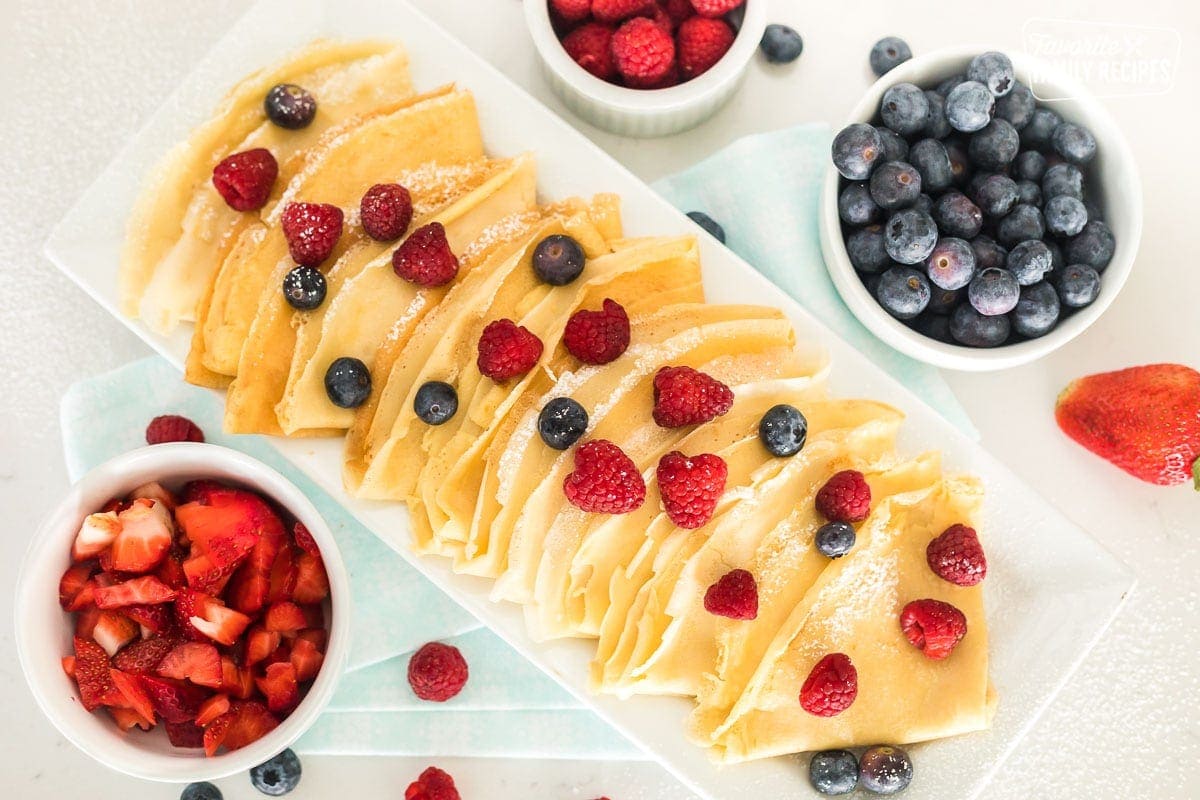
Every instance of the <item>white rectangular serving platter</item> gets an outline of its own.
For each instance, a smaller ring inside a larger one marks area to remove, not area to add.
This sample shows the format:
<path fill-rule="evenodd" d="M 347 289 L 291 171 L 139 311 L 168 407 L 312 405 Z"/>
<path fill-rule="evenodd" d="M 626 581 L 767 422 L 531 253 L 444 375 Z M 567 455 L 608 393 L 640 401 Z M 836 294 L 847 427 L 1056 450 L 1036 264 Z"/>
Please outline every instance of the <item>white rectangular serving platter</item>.
<path fill-rule="evenodd" d="M 889 401 L 909 414 L 900 443 L 905 453 L 942 449 L 949 469 L 976 473 L 988 488 L 982 532 L 991 564 L 986 586 L 993 676 L 1001 701 L 992 730 L 912 747 L 917 775 L 905 797 L 974 799 L 1113 618 L 1134 582 L 1131 573 L 1113 556 L 913 394 L 840 339 L 738 257 L 711 238 L 701 234 L 706 292 L 711 301 L 766 304 L 782 308 L 794 323 L 801 340 L 821 342 L 832 356 L 834 392 Z M 414 83 L 421 90 L 453 82 L 474 92 L 489 152 L 505 156 L 532 150 L 537 158 L 541 194 L 554 198 L 608 191 L 621 194 L 628 235 L 698 233 L 698 228 L 603 151 L 402 0 L 263 0 L 241 18 L 71 210 L 46 244 L 47 255 L 93 297 L 178 367 L 185 361 L 190 329 L 164 339 L 118 313 L 117 270 L 126 218 L 144 174 L 214 108 L 225 91 L 247 73 L 318 37 L 395 37 L 410 51 Z M 442 559 L 414 557 L 408 550 L 407 514 L 401 505 L 356 501 L 341 492 L 341 439 L 273 441 L 274 445 L 441 588 L 658 761 L 698 795 L 711 799 L 817 797 L 806 780 L 806 760 L 788 757 L 722 768 L 683 737 L 683 723 L 692 703 L 681 699 L 595 697 L 584 688 L 593 643 L 575 640 L 538 645 L 527 637 L 518 608 L 487 601 L 488 581 L 453 574 Z"/>

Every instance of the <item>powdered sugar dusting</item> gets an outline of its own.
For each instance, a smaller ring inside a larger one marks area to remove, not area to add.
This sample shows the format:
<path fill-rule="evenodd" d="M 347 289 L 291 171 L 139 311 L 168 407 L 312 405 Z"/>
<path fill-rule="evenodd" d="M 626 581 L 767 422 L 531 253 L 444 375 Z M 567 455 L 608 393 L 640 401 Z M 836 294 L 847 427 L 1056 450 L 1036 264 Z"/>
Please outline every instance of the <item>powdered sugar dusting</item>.
<path fill-rule="evenodd" d="M 469 266 L 473 266 L 480 261 L 497 246 L 513 240 L 530 229 L 542 216 L 536 211 L 514 212 L 502 218 L 483 229 L 459 256 L 460 262 Z"/>

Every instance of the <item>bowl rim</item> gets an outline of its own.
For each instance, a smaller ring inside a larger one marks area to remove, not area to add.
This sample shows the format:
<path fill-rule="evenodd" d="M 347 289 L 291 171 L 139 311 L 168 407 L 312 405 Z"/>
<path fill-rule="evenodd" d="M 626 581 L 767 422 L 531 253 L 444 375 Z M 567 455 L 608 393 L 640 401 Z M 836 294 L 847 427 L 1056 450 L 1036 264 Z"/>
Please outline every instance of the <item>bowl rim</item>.
<path fill-rule="evenodd" d="M 843 125 L 872 121 L 884 90 L 896 84 L 910 81 L 929 67 L 944 67 L 948 75 L 956 64 L 988 50 L 998 50 L 1011 56 L 1018 78 L 1036 70 L 1042 81 L 1064 90 L 1068 98 L 1082 108 L 1072 118 L 1081 120 L 1092 130 L 1104 151 L 1104 158 L 1113 164 L 1123 192 L 1130 196 L 1130 215 L 1122 220 L 1120 231 L 1110 224 L 1117 236 L 1117 250 L 1102 276 L 1102 293 L 1090 306 L 1076 311 L 1044 337 L 991 348 L 972 348 L 963 345 L 944 343 L 916 332 L 886 312 L 872 297 L 850 263 L 841 234 L 841 223 L 837 208 L 838 187 L 841 176 L 831 162 L 827 163 L 821 191 L 819 222 L 820 241 L 826 268 L 839 294 L 858 320 L 882 341 L 909 356 L 935 366 L 964 371 L 994 371 L 1028 363 L 1050 353 L 1082 334 L 1107 310 L 1126 283 L 1135 260 L 1143 229 L 1143 193 L 1138 167 L 1124 134 L 1103 104 L 1083 86 L 1051 64 L 1023 51 L 989 45 L 956 45 L 929 52 L 906 61 L 875 81 L 854 106 Z M 1056 101 L 1038 101 L 1052 107 Z"/>
<path fill-rule="evenodd" d="M 658 116 L 687 106 L 718 91 L 731 82 L 737 80 L 758 48 L 767 24 L 767 0 L 749 0 L 742 6 L 743 16 L 732 46 L 713 67 L 694 79 L 663 89 L 635 89 L 608 83 L 586 71 L 569 57 L 553 29 L 550 17 L 548 0 L 523 0 L 526 24 L 543 63 L 574 91 L 612 109 L 639 116 Z"/>
<path fill-rule="evenodd" d="M 154 781 L 180 783 L 216 779 L 248 770 L 292 745 L 313 723 L 329 702 L 344 669 L 351 642 L 351 598 L 348 574 L 332 531 L 311 501 L 292 481 L 270 466 L 242 452 L 215 444 L 180 442 L 142 447 L 120 454 L 91 469 L 65 492 L 59 502 L 44 516 L 26 550 L 17 579 L 14 608 L 14 638 L 22 672 L 39 708 L 66 739 L 102 765 L 127 775 Z M 322 667 L 304 699 L 274 731 L 244 748 L 207 758 L 202 751 L 159 752 L 141 746 L 103 719 L 101 728 L 89 729 L 76 723 L 89 713 L 78 702 L 75 687 L 56 661 L 42 665 L 36 661 L 50 645 L 34 645 L 34 636 L 48 636 L 56 642 L 59 636 L 33 628 L 32 608 L 49 605 L 62 614 L 53 585 L 62 569 L 47 566 L 51 561 L 64 567 L 70 562 L 69 550 L 83 507 L 100 507 L 88 498 L 117 495 L 147 481 L 140 478 L 156 472 L 167 482 L 210 476 L 247 486 L 268 496 L 306 526 L 320 550 L 330 584 L 328 642 Z M 62 696 L 63 681 L 72 689 L 69 697 Z"/>

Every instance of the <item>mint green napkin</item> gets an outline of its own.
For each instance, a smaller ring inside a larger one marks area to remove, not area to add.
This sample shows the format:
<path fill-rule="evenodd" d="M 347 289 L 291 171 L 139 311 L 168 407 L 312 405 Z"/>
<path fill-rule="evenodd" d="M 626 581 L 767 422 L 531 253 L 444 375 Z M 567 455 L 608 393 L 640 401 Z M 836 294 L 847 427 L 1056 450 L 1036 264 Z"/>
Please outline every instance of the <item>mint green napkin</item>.
<path fill-rule="evenodd" d="M 843 338 L 923 399 L 968 435 L 978 439 L 977 431 L 937 369 L 897 352 L 872 334 L 843 303 L 827 273 L 821 253 L 818 229 L 818 203 L 824 172 L 828 162 L 831 133 L 827 124 L 812 124 L 744 137 L 682 172 L 655 182 L 654 188 L 681 211 L 703 211 L 723 226 L 729 247 Z"/>

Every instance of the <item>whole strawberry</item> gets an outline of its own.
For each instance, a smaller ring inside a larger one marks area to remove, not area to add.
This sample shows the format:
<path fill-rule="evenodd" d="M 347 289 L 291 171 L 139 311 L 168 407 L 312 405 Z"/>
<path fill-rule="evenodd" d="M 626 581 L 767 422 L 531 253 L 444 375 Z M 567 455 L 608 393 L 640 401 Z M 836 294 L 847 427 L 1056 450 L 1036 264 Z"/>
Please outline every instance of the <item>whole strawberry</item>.
<path fill-rule="evenodd" d="M 1088 376 L 1072 382 L 1059 395 L 1056 405 L 1056 421 L 1065 433 L 1084 447 L 1141 480 L 1160 485 L 1175 485 L 1191 479 L 1200 491 L 1200 373 L 1190 367 L 1174 364 L 1154 364 Z"/>

